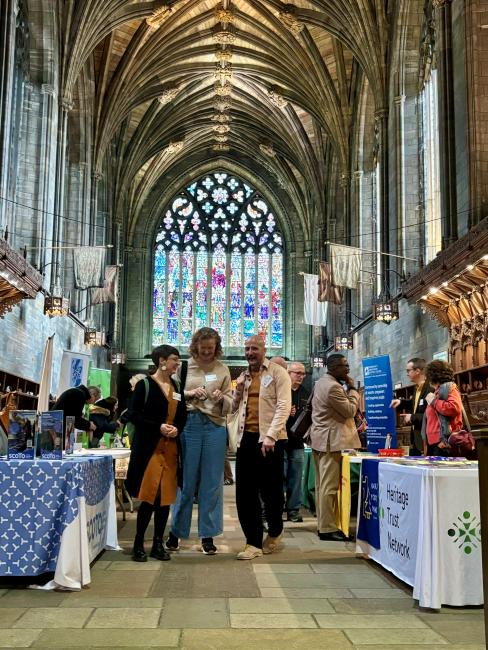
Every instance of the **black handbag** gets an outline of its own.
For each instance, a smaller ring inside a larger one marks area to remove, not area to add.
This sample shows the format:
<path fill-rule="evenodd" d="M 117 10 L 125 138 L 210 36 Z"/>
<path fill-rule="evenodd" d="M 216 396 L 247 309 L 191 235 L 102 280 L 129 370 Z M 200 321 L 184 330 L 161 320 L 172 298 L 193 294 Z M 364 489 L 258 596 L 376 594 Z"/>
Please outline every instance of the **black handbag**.
<path fill-rule="evenodd" d="M 306 444 L 310 444 L 309 430 L 312 424 L 312 407 L 313 391 L 305 406 L 292 426 L 290 430 L 297 438 L 302 438 Z"/>

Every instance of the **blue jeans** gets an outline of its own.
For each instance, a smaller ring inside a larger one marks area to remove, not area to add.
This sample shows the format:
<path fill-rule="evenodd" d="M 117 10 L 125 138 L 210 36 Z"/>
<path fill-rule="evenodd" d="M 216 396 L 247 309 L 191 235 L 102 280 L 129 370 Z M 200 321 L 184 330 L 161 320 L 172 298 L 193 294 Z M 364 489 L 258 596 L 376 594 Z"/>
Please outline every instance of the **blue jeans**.
<path fill-rule="evenodd" d="M 302 479 L 304 459 L 304 449 L 285 449 L 284 460 L 284 487 L 286 494 L 286 510 L 289 515 L 293 513 L 298 513 L 301 506 L 302 496 Z"/>
<path fill-rule="evenodd" d="M 198 536 L 201 538 L 219 536 L 223 531 L 223 483 L 224 465 L 227 437 L 226 428 L 215 424 L 199 411 L 189 411 L 185 428 L 181 434 L 181 440 L 183 471 L 183 487 L 178 491 L 177 500 L 173 509 L 171 531 L 177 538 L 189 538 L 190 532 L 193 504 L 195 493 L 198 487 Z"/>

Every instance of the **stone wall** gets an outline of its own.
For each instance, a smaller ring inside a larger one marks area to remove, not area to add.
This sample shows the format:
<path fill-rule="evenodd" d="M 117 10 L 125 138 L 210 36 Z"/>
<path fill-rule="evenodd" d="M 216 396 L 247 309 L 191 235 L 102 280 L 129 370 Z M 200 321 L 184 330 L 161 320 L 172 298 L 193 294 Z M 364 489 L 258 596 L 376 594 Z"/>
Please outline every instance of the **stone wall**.
<path fill-rule="evenodd" d="M 63 350 L 92 354 L 92 362 L 95 367 L 106 368 L 110 367 L 107 362 L 107 350 L 98 348 L 92 349 L 84 344 L 84 329 L 72 319 L 64 317 L 50 318 L 43 314 L 44 297 L 39 293 L 35 300 L 25 300 L 17 306 L 0 321 L 0 370 L 20 376 L 39 384 L 40 378 L 42 361 L 45 343 L 48 337 L 54 333 L 53 350 L 53 366 L 51 392 L 56 395 Z"/>

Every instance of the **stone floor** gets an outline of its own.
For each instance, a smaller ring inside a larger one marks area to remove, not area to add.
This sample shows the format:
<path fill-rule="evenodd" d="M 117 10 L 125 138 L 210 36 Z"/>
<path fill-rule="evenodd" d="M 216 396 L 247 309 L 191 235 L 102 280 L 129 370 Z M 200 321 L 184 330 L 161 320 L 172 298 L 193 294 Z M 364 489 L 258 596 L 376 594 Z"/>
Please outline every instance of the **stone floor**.
<path fill-rule="evenodd" d="M 170 562 L 149 561 L 146 565 L 132 562 L 128 553 L 133 539 L 135 515 L 130 515 L 127 522 L 120 521 L 119 541 L 125 552 L 106 552 L 93 564 L 91 586 L 77 593 L 60 593 L 10 588 L 0 582 L 0 647 L 65 648 L 178 648 L 188 650 L 292 650 L 300 648 L 306 650 L 354 648 L 368 650 L 438 648 L 481 650 L 485 647 L 482 608 L 445 608 L 440 612 L 420 611 L 412 598 L 411 589 L 371 562 L 356 558 L 353 544 L 320 542 L 314 532 L 315 524 L 313 517 L 305 517 L 304 524 L 286 524 L 285 535 L 286 547 L 282 552 L 250 562 L 236 562 L 235 553 L 242 548 L 243 542 L 235 512 L 234 487 L 225 487 L 225 535 L 217 540 L 219 554 L 212 557 L 199 553 L 196 537 L 186 543 Z"/>

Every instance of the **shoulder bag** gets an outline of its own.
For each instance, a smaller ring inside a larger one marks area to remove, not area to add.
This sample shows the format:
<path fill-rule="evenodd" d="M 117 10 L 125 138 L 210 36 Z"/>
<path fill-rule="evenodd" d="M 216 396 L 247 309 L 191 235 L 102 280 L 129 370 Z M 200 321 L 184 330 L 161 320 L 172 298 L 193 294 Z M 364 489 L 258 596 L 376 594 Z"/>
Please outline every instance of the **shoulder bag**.
<path fill-rule="evenodd" d="M 291 432 L 298 438 L 302 438 L 306 444 L 310 445 L 310 438 L 309 431 L 312 424 L 312 408 L 313 390 L 305 406 L 300 414 L 291 428 Z"/>

